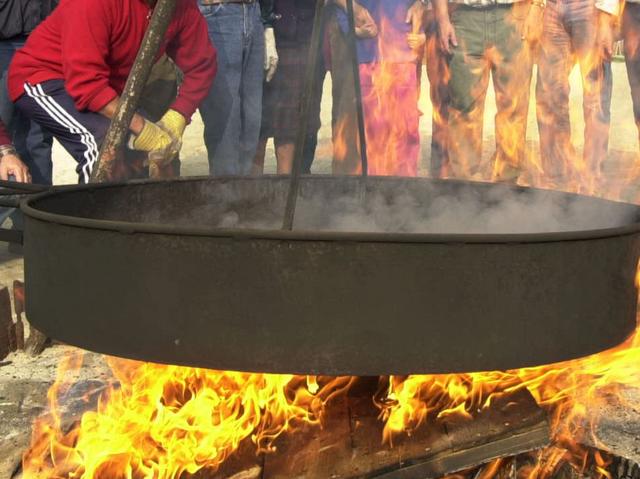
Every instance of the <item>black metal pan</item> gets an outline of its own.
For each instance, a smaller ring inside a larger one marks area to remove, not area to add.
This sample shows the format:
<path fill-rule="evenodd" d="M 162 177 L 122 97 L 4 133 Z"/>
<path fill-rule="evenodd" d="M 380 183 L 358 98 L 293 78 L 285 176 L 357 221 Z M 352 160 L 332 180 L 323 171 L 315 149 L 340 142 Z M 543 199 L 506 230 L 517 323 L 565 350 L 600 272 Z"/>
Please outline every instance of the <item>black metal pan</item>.
<path fill-rule="evenodd" d="M 637 298 L 635 279 L 640 249 L 640 207 L 564 193 L 491 184 L 421 179 L 333 177 L 302 177 L 294 231 L 279 230 L 289 182 L 285 177 L 195 179 L 115 185 L 89 185 L 50 191 L 22 200 L 28 320 L 53 338 L 94 351 L 141 360 L 226 370 L 335 375 L 364 375 L 463 372 L 508 369 L 557 362 L 595 353 L 622 343 L 635 330 Z M 553 228 L 544 225 L 547 211 L 527 207 L 539 204 L 546 208 Z M 495 218 L 484 211 L 498 211 L 498 225 L 493 232 Z M 454 231 L 444 231 L 450 214 Z M 476 205 L 466 218 L 464 205 Z"/>

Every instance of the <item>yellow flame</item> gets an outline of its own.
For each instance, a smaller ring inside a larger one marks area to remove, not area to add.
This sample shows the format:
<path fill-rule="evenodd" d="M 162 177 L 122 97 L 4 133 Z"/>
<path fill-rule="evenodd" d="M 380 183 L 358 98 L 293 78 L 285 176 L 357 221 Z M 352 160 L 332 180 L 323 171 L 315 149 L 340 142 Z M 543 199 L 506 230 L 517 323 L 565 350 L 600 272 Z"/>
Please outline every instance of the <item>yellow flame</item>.
<path fill-rule="evenodd" d="M 79 424 L 67 433 L 62 431 L 59 417 L 41 419 L 35 424 L 33 445 L 24 458 L 24 478 L 79 477 L 88 478 L 151 477 L 160 479 L 181 477 L 183 473 L 193 474 L 202 469 L 216 470 L 247 438 L 255 444 L 256 452 L 273 451 L 273 441 L 282 434 L 303 424 L 319 424 L 325 403 L 349 385 L 352 378 L 311 378 L 283 375 L 248 374 L 149 364 L 109 358 L 109 363 L 118 381 L 101 400 L 96 410 L 84 414 Z M 60 368 L 59 380 L 50 392 L 52 411 L 58 410 L 55 397 L 70 364 L 66 361 Z"/>

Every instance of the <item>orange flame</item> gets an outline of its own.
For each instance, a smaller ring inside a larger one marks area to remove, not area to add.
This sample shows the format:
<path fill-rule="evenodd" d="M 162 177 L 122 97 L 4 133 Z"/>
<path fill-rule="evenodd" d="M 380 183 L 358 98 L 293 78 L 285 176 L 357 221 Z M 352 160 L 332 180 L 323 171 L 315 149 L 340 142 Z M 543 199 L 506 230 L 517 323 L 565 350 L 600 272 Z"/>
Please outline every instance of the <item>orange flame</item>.
<path fill-rule="evenodd" d="M 184 473 L 193 474 L 202 469 L 215 470 L 237 449 L 242 441 L 249 439 L 255 444 L 256 452 L 273 451 L 273 441 L 279 436 L 304 424 L 319 424 L 325 403 L 350 385 L 351 378 L 323 378 L 210 371 L 201 369 L 148 364 L 109 358 L 109 363 L 118 382 L 101 400 L 96 411 L 84 413 L 80 423 L 67 432 L 63 432 L 59 417 L 40 419 L 35 426 L 32 447 L 24 457 L 24 478 L 80 477 L 87 478 L 151 477 L 160 479 L 179 478 Z M 57 410 L 56 397 L 70 366 L 79 367 L 78 361 L 64 361 L 59 370 L 58 380 L 50 392 L 52 412 Z"/>

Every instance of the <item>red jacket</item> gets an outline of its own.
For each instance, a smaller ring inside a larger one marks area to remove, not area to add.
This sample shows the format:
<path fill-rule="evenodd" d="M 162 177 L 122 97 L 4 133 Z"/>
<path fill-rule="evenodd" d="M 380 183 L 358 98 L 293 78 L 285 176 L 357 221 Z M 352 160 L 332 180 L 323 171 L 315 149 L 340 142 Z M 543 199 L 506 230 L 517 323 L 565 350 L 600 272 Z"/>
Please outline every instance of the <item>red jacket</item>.
<path fill-rule="evenodd" d="M 9 93 L 14 102 L 24 93 L 24 83 L 35 84 L 54 79 L 63 79 L 67 90 L 79 110 L 99 111 L 112 100 L 121 94 L 148 25 L 152 10 L 146 0 L 62 0 L 55 11 L 31 33 L 24 47 L 16 53 L 9 69 Z M 217 69 L 216 52 L 209 39 L 206 23 L 199 10 L 195 0 L 178 0 L 176 11 L 157 57 L 166 52 L 184 73 L 184 79 L 172 108 L 190 118 L 209 91 Z"/>

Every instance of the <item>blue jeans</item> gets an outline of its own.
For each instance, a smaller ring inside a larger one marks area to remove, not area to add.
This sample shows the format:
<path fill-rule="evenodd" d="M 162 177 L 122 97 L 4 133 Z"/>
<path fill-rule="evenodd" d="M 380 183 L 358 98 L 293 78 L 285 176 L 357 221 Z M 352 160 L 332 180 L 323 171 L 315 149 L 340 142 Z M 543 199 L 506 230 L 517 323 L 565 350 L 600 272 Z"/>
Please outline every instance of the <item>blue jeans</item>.
<path fill-rule="evenodd" d="M 23 48 L 26 38 L 19 37 L 14 39 L 0 41 L 0 68 L 2 72 L 0 91 L 0 117 L 7 127 L 12 136 L 13 142 L 20 156 L 28 167 L 34 183 L 52 185 L 52 161 L 51 154 L 53 138 L 51 134 L 17 110 L 9 97 L 7 86 L 8 67 L 17 49 Z"/>
<path fill-rule="evenodd" d="M 204 124 L 204 139 L 207 149 L 211 175 L 246 175 L 250 173 L 257 147 L 261 125 L 265 46 L 264 31 L 258 1 L 250 4 L 232 3 L 209 5 L 200 5 L 200 9 L 208 24 L 209 35 L 218 53 L 218 71 L 209 95 L 200 106 L 200 111 Z"/>
<path fill-rule="evenodd" d="M 597 12 L 592 0 L 548 0 L 544 15 L 544 27 L 538 63 L 537 90 L 537 117 L 540 136 L 542 166 L 547 179 L 561 186 L 570 176 L 586 174 L 586 179 L 593 187 L 601 172 L 601 163 L 607 157 L 610 123 L 610 111 L 612 88 L 611 64 L 599 58 L 595 45 L 597 22 Z M 576 157 L 571 142 L 569 103 L 570 86 L 568 77 L 576 62 L 580 65 L 583 88 L 583 113 L 585 121 L 583 167 L 575 167 L 581 163 Z"/>

